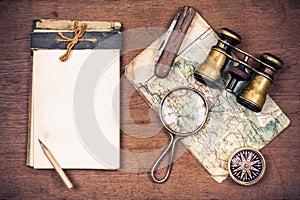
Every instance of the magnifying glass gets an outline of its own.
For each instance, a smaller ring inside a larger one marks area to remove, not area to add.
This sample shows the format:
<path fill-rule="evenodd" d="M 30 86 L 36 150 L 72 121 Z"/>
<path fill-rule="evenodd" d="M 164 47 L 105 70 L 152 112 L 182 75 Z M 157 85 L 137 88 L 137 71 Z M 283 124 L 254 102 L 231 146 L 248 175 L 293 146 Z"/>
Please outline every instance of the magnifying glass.
<path fill-rule="evenodd" d="M 170 142 L 168 146 L 158 159 L 154 165 L 151 171 L 151 175 L 153 180 L 158 183 L 162 183 L 166 181 L 169 176 L 171 170 L 173 159 L 175 145 L 178 140 L 191 135 L 197 132 L 202 127 L 206 120 L 208 111 L 208 104 L 202 93 L 195 89 L 188 87 L 178 87 L 173 89 L 166 94 L 162 100 L 160 105 L 159 112 L 160 118 L 164 126 L 167 130 L 171 138 Z M 163 179 L 159 180 L 156 178 L 154 172 L 164 156 L 168 153 L 171 148 L 171 155 L 166 174 Z"/>

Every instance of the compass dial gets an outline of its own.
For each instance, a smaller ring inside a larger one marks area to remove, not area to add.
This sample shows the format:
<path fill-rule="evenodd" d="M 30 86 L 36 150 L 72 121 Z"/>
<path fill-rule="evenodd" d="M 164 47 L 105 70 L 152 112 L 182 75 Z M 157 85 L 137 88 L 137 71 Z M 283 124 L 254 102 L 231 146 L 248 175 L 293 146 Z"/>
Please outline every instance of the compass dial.
<path fill-rule="evenodd" d="M 264 158 L 260 152 L 252 148 L 242 148 L 233 153 L 229 160 L 228 165 L 229 173 L 233 180 L 238 183 L 242 185 L 251 185 L 257 183 L 262 177 L 265 171 L 265 166 L 266 166 Z"/>

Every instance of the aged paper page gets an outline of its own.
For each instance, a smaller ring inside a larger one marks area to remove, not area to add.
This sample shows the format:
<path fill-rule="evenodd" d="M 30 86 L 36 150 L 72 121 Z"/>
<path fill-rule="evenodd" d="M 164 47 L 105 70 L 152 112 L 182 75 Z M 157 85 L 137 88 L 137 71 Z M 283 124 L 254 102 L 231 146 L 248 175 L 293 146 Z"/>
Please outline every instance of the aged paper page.
<path fill-rule="evenodd" d="M 59 57 L 65 53 L 65 50 L 37 50 L 33 52 L 32 122 L 32 141 L 33 146 L 32 150 L 33 154 L 32 165 L 36 168 L 52 168 L 49 162 L 43 153 L 38 141 L 40 138 L 51 151 L 63 168 L 76 168 L 115 169 L 119 168 L 119 105 L 119 49 L 108 50 L 98 49 L 93 50 L 73 50 L 70 59 L 66 62 L 60 62 Z M 97 146 L 98 150 L 110 155 L 112 160 L 108 165 L 96 156 L 90 144 Z M 97 133 L 91 134 L 94 130 L 88 128 L 82 129 L 81 124 L 84 126 L 95 119 L 100 130 L 99 137 Z M 91 116 L 81 119 L 81 110 L 86 110 L 91 107 L 94 110 Z M 93 97 L 83 102 L 77 100 L 88 96 L 91 89 L 93 93 Z M 113 146 L 108 153 L 104 143 L 108 141 Z M 89 79 L 87 72 L 91 74 Z M 103 134 L 106 141 L 100 134 Z M 95 78 L 95 73 L 99 76 Z M 81 88 L 83 92 L 78 91 Z"/>

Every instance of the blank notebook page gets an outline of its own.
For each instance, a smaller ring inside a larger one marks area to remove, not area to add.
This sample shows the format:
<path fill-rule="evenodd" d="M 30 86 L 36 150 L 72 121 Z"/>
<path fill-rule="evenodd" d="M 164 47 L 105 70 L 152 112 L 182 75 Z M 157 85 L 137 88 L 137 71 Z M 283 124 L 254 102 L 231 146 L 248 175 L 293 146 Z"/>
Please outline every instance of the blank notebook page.
<path fill-rule="evenodd" d="M 38 141 L 39 138 L 46 145 L 63 168 L 84 169 L 119 169 L 119 67 L 120 65 L 119 60 L 120 54 L 119 49 L 100 49 L 88 50 L 72 50 L 69 60 L 65 62 L 60 62 L 59 57 L 65 53 L 65 50 L 33 50 L 33 57 L 32 107 L 31 140 L 33 157 L 31 164 L 34 168 L 53 168 L 44 154 Z M 109 162 L 101 160 L 101 156 L 103 153 L 110 156 Z"/>

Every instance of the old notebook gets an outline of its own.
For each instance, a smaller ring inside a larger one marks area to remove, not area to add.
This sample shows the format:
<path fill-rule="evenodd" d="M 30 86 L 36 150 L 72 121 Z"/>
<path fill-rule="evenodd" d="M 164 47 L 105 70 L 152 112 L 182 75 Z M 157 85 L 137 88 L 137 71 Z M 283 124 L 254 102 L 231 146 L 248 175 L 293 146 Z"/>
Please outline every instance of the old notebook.
<path fill-rule="evenodd" d="M 161 99 L 169 90 L 179 86 L 189 86 L 195 88 L 203 93 L 207 99 L 209 104 L 209 109 L 207 121 L 199 132 L 182 140 L 183 143 L 192 154 L 204 167 L 216 181 L 221 182 L 228 177 L 227 162 L 231 153 L 238 148 L 248 146 L 258 149 L 262 148 L 266 145 L 288 126 L 290 121 L 274 101 L 268 95 L 264 108 L 261 113 L 255 113 L 238 104 L 235 99 L 235 96 L 223 90 L 212 89 L 196 81 L 193 76 L 195 68 L 204 61 L 209 52 L 211 47 L 217 42 L 217 35 L 202 17 L 196 13 L 183 42 L 181 46 L 177 57 L 169 74 L 165 79 L 157 78 L 154 74 L 154 63 L 157 50 L 163 38 L 159 38 L 137 56 L 127 65 L 125 74 L 139 93 L 151 107 L 158 111 Z"/>
<path fill-rule="evenodd" d="M 38 139 L 40 139 L 46 144 L 63 168 L 84 169 L 118 169 L 120 160 L 119 149 L 119 79 L 121 36 L 121 24 L 117 22 L 84 22 L 45 20 L 34 21 L 34 29 L 31 36 L 32 62 L 32 80 L 29 122 L 27 165 L 37 168 L 53 168 L 42 151 Z M 71 44 L 76 34 L 81 35 L 77 44 L 67 53 L 67 46 Z M 59 57 L 68 55 L 66 61 L 62 62 Z M 80 32 L 84 28 L 85 33 Z"/>

